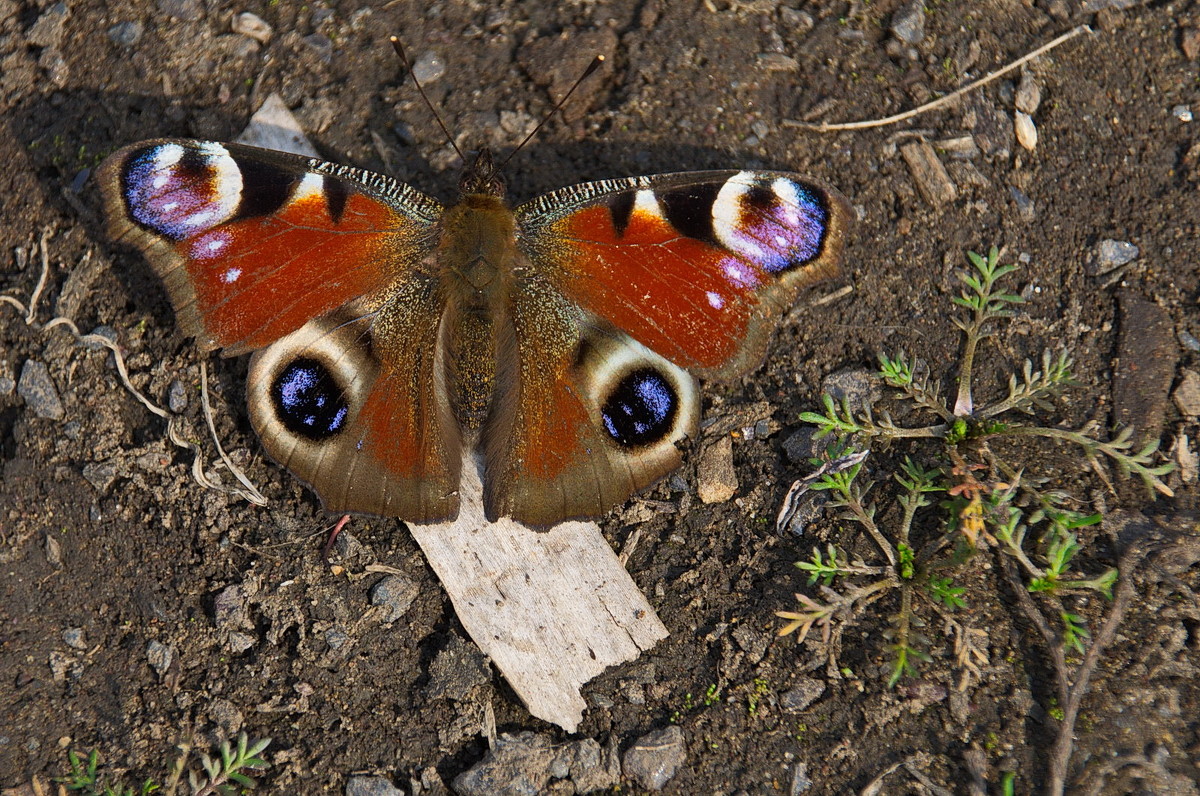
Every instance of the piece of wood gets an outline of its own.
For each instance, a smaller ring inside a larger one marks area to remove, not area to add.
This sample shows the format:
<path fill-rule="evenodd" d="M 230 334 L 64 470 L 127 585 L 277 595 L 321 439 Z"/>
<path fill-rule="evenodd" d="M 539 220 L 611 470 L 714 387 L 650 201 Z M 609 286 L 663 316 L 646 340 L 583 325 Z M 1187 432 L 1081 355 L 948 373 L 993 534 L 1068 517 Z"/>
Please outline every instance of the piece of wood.
<path fill-rule="evenodd" d="M 633 660 L 669 633 L 593 522 L 567 522 L 540 533 L 507 519 L 491 524 L 484 518 L 479 477 L 474 467 L 464 467 L 461 513 L 456 521 L 437 525 L 410 525 L 411 531 L 446 590 L 465 629 L 505 677 L 533 715 L 573 732 L 581 720 L 585 704 L 579 687 L 611 666 Z"/>
<path fill-rule="evenodd" d="M 926 141 L 915 141 L 901 147 L 900 151 L 923 197 L 934 207 L 938 208 L 957 199 L 957 189 L 933 148 Z"/>

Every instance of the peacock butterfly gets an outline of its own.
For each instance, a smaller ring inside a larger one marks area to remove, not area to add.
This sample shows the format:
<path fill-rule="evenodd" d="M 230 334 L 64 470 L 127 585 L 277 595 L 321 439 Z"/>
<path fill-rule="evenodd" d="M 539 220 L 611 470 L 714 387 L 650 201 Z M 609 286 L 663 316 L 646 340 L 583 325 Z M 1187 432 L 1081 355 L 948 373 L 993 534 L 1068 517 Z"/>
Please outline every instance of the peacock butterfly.
<path fill-rule="evenodd" d="M 305 157 L 234 144 L 164 138 L 135 144 L 112 154 L 98 170 L 110 234 L 139 248 L 165 282 L 180 325 L 205 350 L 221 348 L 227 356 L 254 351 L 247 387 L 250 420 L 268 453 L 316 491 L 328 511 L 378 514 L 421 523 L 455 518 L 462 467 L 480 467 L 488 517 L 508 516 L 533 527 L 602 514 L 682 464 L 676 443 L 696 433 L 701 404 L 694 376 L 729 381 L 761 363 L 771 332 L 801 288 L 835 274 L 852 212 L 839 192 L 789 172 L 705 171 L 603 180 L 564 188 L 510 208 L 501 174 L 485 149 L 461 175 L 458 200 L 449 206 L 387 176 Z"/>

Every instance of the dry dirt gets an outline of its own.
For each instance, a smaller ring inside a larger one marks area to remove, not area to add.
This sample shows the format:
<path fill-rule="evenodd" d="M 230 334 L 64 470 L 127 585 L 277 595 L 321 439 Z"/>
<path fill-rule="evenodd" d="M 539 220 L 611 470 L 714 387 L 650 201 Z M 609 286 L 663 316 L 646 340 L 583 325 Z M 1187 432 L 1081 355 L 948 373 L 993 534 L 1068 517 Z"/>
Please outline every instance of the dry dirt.
<path fill-rule="evenodd" d="M 240 731 L 272 739 L 262 792 L 343 792 L 353 773 L 385 776 L 406 792 L 439 793 L 485 757 L 487 706 L 500 733 L 537 732 L 530 742 L 564 750 L 587 738 L 619 756 L 648 732 L 678 726 L 687 756 L 665 788 L 669 793 L 842 793 L 861 790 L 894 765 L 884 792 L 965 792 L 1015 771 L 1017 792 L 1041 790 L 1059 724 L 1051 659 L 988 552 L 958 573 L 970 603 L 958 619 L 985 632 L 988 661 L 967 689 L 936 614 L 927 613 L 930 660 L 895 688 L 886 687 L 889 620 L 899 607 L 887 596 L 848 626 L 831 667 L 816 631 L 803 645 L 773 638 L 797 591 L 817 595 L 792 564 L 830 541 L 869 561 L 879 553 L 853 525 L 826 515 L 802 537 L 775 533 L 772 521 L 790 482 L 802 473 L 784 449 L 830 372 L 873 366 L 879 350 L 919 352 L 942 391 L 950 390 L 961 341 L 949 318 L 966 252 L 997 245 L 1022 266 L 1011 287 L 1028 299 L 983 351 L 981 396 L 1003 395 L 1003 375 L 1046 347 L 1070 346 L 1079 383 L 1040 420 L 1106 432 L 1121 421 L 1170 445 L 1199 435 L 1195 412 L 1167 399 L 1198 368 L 1200 174 L 1200 5 L 1193 2 L 929 1 L 914 53 L 888 42 L 900 2 L 580 0 L 576 2 L 227 3 L 223 0 L 0 2 L 0 290 L 26 301 L 37 280 L 37 259 L 20 260 L 45 233 L 52 270 L 37 320 L 67 314 L 85 331 L 104 326 L 123 348 L 135 385 L 163 404 L 177 381 L 175 401 L 202 440 L 198 353 L 179 336 L 164 292 L 140 256 L 106 242 L 90 171 L 108 151 L 164 134 L 228 141 L 267 95 L 278 91 L 328 158 L 395 175 L 438 197 L 453 198 L 457 164 L 386 40 L 400 35 L 427 76 L 430 100 L 465 147 L 511 148 L 597 50 L 609 64 L 506 170 L 515 199 L 593 178 L 706 168 L 786 168 L 838 185 L 860 212 L 841 282 L 814 290 L 780 328 L 766 365 L 736 385 L 706 389 L 706 418 L 769 417 L 772 434 L 733 442 L 740 488 L 734 501 L 706 506 L 695 498 L 695 455 L 677 478 L 602 523 L 615 547 L 642 533 L 628 567 L 672 633 L 646 656 L 592 681 L 584 723 L 573 737 L 530 717 L 500 677 L 480 661 L 402 523 L 358 518 L 327 564 L 320 555 L 328 522 L 314 497 L 261 455 L 243 410 L 244 359 L 211 361 L 219 433 L 272 502 L 263 510 L 193 483 L 189 458 L 164 440 L 165 426 L 122 389 L 110 355 L 27 324 L 10 305 L 0 312 L 0 788 L 65 774 L 67 749 L 99 749 L 107 775 L 162 781 L 181 741 L 207 747 Z M 1045 446 L 1009 454 L 1094 509 L 1134 511 L 1132 528 L 1157 527 L 1175 562 L 1154 558 L 1131 577 L 1136 596 L 1084 699 L 1070 771 L 1075 791 L 1194 793 L 1200 765 L 1200 570 L 1170 529 L 1194 536 L 1195 485 L 1170 475 L 1176 498 L 1153 501 L 1133 482 L 1108 493 L 1073 449 Z M 938 111 L 883 129 L 821 134 L 784 125 L 786 119 L 841 121 L 888 116 L 946 93 L 1086 22 L 1094 29 L 1028 65 L 1041 94 L 1034 152 L 1012 138 L 1014 74 Z M 932 142 L 958 193 L 935 206 L 919 189 L 898 147 L 920 138 Z M 521 774 L 496 775 L 493 791 L 568 793 L 587 780 L 536 756 Z M 1075 572 L 1091 576 L 1116 563 L 1122 542 L 1110 523 L 1083 529 Z M 382 563 L 417 584 L 413 604 L 392 623 L 369 602 Z M 905 452 L 930 462 L 936 448 L 896 445 L 868 460 L 886 517 L 888 480 Z M 1135 243 L 1141 254 L 1120 272 L 1097 276 L 1088 266 L 1104 239 Z M 17 384 L 28 362 L 44 364 L 62 405 L 56 413 Z M 231 17 L 249 10 L 275 30 L 265 45 L 231 31 Z M 1096 631 L 1110 605 L 1094 595 L 1063 600 Z M 587 770 L 602 787 L 639 793 L 632 771 Z M 844 285 L 853 290 L 827 304 L 813 303 Z M 937 535 L 931 510 L 918 541 Z M 974 153 L 943 142 L 967 136 Z"/>

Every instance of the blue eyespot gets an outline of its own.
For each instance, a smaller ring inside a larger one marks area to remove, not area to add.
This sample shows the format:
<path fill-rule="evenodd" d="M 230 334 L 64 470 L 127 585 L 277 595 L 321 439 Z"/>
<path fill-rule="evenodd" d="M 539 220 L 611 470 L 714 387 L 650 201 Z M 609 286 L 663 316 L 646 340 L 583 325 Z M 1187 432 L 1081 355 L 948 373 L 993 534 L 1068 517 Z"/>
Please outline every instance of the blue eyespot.
<path fill-rule="evenodd" d="M 658 371 L 648 368 L 643 368 L 634 371 L 623 377 L 603 405 L 601 413 L 604 427 L 615 442 L 624 447 L 637 447 L 656 442 L 667 436 L 673 427 L 679 404 L 678 397 L 672 386 Z"/>
<path fill-rule="evenodd" d="M 301 357 L 292 361 L 281 371 L 272 384 L 270 394 L 277 418 L 294 434 L 315 441 L 325 439 L 338 433 L 343 429 L 349 411 L 344 393 L 327 367 L 316 359 Z"/>

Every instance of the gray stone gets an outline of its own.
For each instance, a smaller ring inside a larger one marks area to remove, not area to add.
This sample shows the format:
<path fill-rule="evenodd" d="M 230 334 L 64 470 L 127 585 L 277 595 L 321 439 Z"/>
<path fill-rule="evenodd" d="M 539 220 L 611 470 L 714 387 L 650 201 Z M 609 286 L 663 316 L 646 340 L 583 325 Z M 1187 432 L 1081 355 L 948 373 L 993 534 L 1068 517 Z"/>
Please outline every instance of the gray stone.
<path fill-rule="evenodd" d="M 1040 105 L 1041 97 L 1041 91 L 1031 72 L 1026 71 L 1022 75 L 1021 79 L 1015 91 L 1014 102 L 1016 109 L 1030 115 L 1034 114 Z"/>
<path fill-rule="evenodd" d="M 916 45 L 923 40 L 925 33 L 925 10 L 922 0 L 914 0 L 893 15 L 890 27 L 892 34 L 899 40 L 909 45 Z"/>
<path fill-rule="evenodd" d="M 120 22 L 110 27 L 107 32 L 108 38 L 121 47 L 132 47 L 139 42 L 144 32 L 144 26 L 139 20 Z"/>
<path fill-rule="evenodd" d="M 1172 399 L 1181 413 L 1186 416 L 1193 417 L 1200 415 L 1200 373 L 1194 370 L 1185 369 L 1178 385 L 1172 393 Z"/>
<path fill-rule="evenodd" d="M 802 677 L 797 680 L 795 685 L 783 693 L 780 698 L 780 705 L 782 709 L 790 713 L 798 713 L 803 711 L 824 694 L 826 689 L 826 684 L 822 681 L 809 677 Z"/>
<path fill-rule="evenodd" d="M 107 492 L 115 481 L 119 473 L 117 465 L 109 460 L 102 462 L 93 462 L 86 465 L 82 468 L 82 475 L 99 493 L 103 494 Z"/>
<path fill-rule="evenodd" d="M 619 783 L 621 773 L 619 756 L 617 752 L 615 736 L 611 736 L 607 747 L 601 747 L 595 739 L 587 738 L 567 747 L 571 754 L 569 774 L 578 794 L 589 793 L 614 787 Z"/>
<path fill-rule="evenodd" d="M 201 19 L 203 12 L 203 5 L 202 0 L 158 0 L 157 5 L 159 9 L 165 16 L 186 21 L 195 21 Z"/>
<path fill-rule="evenodd" d="M 1027 222 L 1033 221 L 1036 217 L 1036 206 L 1032 199 L 1022 191 L 1015 186 L 1009 186 L 1010 194 L 1016 206 L 1020 219 Z"/>
<path fill-rule="evenodd" d="M 803 762 L 797 762 L 794 767 L 790 790 L 791 796 L 798 796 L 811 790 L 813 782 L 809 777 L 807 771 L 807 764 Z"/>
<path fill-rule="evenodd" d="M 303 42 L 313 50 L 319 59 L 328 64 L 332 62 L 333 48 L 333 44 L 329 37 L 322 34 L 314 34 L 304 37 Z"/>
<path fill-rule="evenodd" d="M 188 394 L 182 382 L 178 379 L 174 379 L 168 387 L 167 398 L 167 402 L 169 410 L 174 413 L 179 414 L 183 412 L 187 409 L 189 402 Z"/>
<path fill-rule="evenodd" d="M 453 780 L 453 791 L 461 796 L 493 796 L 498 793 L 513 796 L 539 796 L 544 793 L 551 778 L 550 766 L 558 754 L 550 735 L 524 732 L 514 735 L 506 733 L 499 736 L 483 760 Z"/>
<path fill-rule="evenodd" d="M 26 34 L 27 41 L 34 46 L 46 48 L 57 48 L 62 42 L 65 35 L 65 25 L 70 15 L 69 8 L 65 2 L 57 2 L 47 8 L 38 18 L 28 30 Z"/>
<path fill-rule="evenodd" d="M 348 634 L 343 630 L 339 628 L 331 628 L 325 631 L 324 636 L 325 642 L 332 650 L 336 650 L 344 646 L 349 639 Z"/>
<path fill-rule="evenodd" d="M 486 657 L 478 647 L 454 634 L 446 647 L 439 652 L 430 666 L 430 680 L 425 689 L 425 696 L 430 699 L 446 697 L 461 701 L 471 689 L 490 682 L 492 677 L 491 669 Z"/>
<path fill-rule="evenodd" d="M 683 732 L 678 726 L 670 726 L 664 729 L 648 733 L 637 740 L 625 753 L 622 760 L 624 776 L 633 780 L 640 786 L 648 790 L 660 791 L 675 774 L 679 767 L 686 762 L 686 749 Z"/>
<path fill-rule="evenodd" d="M 81 650 L 86 649 L 87 645 L 84 635 L 83 629 L 79 627 L 65 629 L 62 634 L 62 638 L 65 644 L 74 649 Z"/>
<path fill-rule="evenodd" d="M 1087 264 L 1088 275 L 1097 276 L 1105 274 L 1136 259 L 1140 253 L 1139 247 L 1129 242 L 1106 239 L 1099 242 L 1092 253 Z"/>
<path fill-rule="evenodd" d="M 404 796 L 404 791 L 394 786 L 390 780 L 381 776 L 357 775 L 348 778 L 345 790 L 345 796 Z"/>
<path fill-rule="evenodd" d="M 146 652 L 149 664 L 154 671 L 161 677 L 165 676 L 171 665 L 174 655 L 173 651 L 170 647 L 152 639 L 147 643 Z"/>
<path fill-rule="evenodd" d="M 391 623 L 403 616 L 409 609 L 419 593 L 418 585 L 410 578 L 404 575 L 387 575 L 372 587 L 370 594 L 370 601 L 372 605 L 385 607 L 385 613 L 382 619 L 383 623 Z"/>
<path fill-rule="evenodd" d="M 17 386 L 18 393 L 37 417 L 57 420 L 65 417 L 65 411 L 55 385 L 49 374 L 47 365 L 29 358 L 23 365 Z"/>
<path fill-rule="evenodd" d="M 739 624 L 731 634 L 738 645 L 748 656 L 751 663 L 756 663 L 764 657 L 769 646 L 774 638 L 773 632 L 759 630 L 747 624 Z"/>

